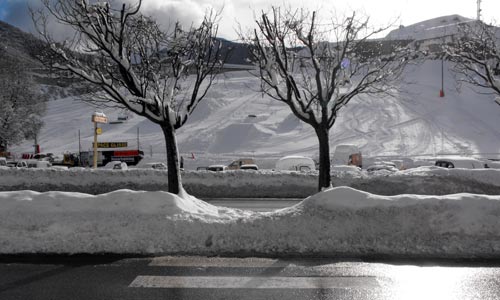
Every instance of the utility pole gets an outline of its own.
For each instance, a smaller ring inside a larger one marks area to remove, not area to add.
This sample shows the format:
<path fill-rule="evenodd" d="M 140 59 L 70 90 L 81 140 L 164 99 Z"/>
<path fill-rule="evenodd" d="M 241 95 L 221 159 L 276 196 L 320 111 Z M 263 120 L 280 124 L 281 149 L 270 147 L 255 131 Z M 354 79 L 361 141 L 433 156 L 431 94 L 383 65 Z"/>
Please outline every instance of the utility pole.
<path fill-rule="evenodd" d="M 37 133 L 35 133 L 34 138 L 34 153 L 37 154 L 40 152 L 40 151 L 37 138 Z"/>
<path fill-rule="evenodd" d="M 81 163 L 81 137 L 80 130 L 79 128 L 78 133 L 79 146 L 78 156 L 79 166 Z"/>

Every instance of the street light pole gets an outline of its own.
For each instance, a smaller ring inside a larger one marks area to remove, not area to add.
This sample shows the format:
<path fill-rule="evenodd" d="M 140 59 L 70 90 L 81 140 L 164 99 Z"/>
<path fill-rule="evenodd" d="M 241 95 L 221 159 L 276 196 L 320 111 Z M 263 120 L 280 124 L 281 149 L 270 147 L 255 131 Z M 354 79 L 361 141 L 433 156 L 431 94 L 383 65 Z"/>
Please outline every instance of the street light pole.
<path fill-rule="evenodd" d="M 93 150 L 93 168 L 96 169 L 97 167 L 97 127 L 97 122 L 94 122 L 94 133 Z"/>
<path fill-rule="evenodd" d="M 94 133 L 93 154 L 93 168 L 96 169 L 97 167 L 97 135 L 102 133 L 98 131 L 98 128 L 97 123 L 108 123 L 108 119 L 106 115 L 103 113 L 94 112 L 92 116 L 92 121 L 94 124 Z"/>

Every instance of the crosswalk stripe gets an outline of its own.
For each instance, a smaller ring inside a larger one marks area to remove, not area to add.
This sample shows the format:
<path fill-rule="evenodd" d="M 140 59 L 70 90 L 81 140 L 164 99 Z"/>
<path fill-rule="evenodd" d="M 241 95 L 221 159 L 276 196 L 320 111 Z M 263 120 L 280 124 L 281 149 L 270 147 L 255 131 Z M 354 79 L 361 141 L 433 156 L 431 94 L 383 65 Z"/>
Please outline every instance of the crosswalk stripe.
<path fill-rule="evenodd" d="M 128 286 L 134 288 L 206 288 L 235 289 L 323 289 L 346 288 L 369 289 L 380 287 L 375 277 L 242 277 L 234 276 L 230 277 L 224 276 L 139 276 Z"/>
<path fill-rule="evenodd" d="M 208 259 L 205 257 L 175 257 L 166 256 L 153 258 L 149 264 L 149 266 L 178 267 L 231 267 L 236 268 L 240 267 L 245 268 L 250 268 L 285 267 L 295 265 L 304 266 L 304 261 L 285 260 L 281 259 L 257 258 L 238 258 L 216 257 L 212 257 Z M 331 262 L 337 267 L 347 267 L 352 265 L 352 262 Z M 310 265 L 316 265 L 315 260 L 309 262 Z M 324 265 L 328 263 L 323 262 Z"/>

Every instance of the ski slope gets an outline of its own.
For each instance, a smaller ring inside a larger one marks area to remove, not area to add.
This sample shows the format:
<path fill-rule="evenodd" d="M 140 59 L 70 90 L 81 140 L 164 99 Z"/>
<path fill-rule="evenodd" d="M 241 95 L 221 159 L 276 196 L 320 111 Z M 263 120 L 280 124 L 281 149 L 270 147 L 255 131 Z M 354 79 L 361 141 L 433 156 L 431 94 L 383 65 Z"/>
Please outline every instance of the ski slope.
<path fill-rule="evenodd" d="M 429 61 L 408 68 L 398 90 L 393 96 L 377 97 L 361 96 L 354 99 L 342 110 L 330 134 L 332 151 L 338 144 L 354 144 L 359 146 L 365 156 L 412 156 L 449 154 L 493 156 L 500 152 L 500 108 L 494 101 L 494 96 L 475 93 L 469 86 L 462 86 L 459 91 L 447 63 L 444 67 L 445 98 L 438 97 L 441 86 L 441 61 Z M 180 153 L 185 157 L 191 157 L 191 153 L 207 163 L 227 163 L 231 158 L 241 156 L 268 157 L 277 158 L 285 155 L 300 154 L 316 157 L 318 153 L 318 143 L 313 129 L 308 125 L 299 121 L 284 104 L 263 95 L 259 91 L 259 80 L 247 72 L 237 71 L 222 74 L 186 124 L 177 132 Z M 38 141 L 43 152 L 62 153 L 66 151 L 79 151 L 78 133 L 80 129 L 81 150 L 90 150 L 93 139 L 93 125 L 91 118 L 94 107 L 70 97 L 50 101 Z M 162 133 L 159 126 L 143 118 L 130 113 L 130 118 L 124 123 L 102 125 L 104 133 L 98 137 L 101 142 L 128 142 L 129 148 L 137 148 L 138 132 L 140 147 L 151 159 L 165 159 L 165 150 Z M 28 141 L 10 150 L 17 154 L 33 151 L 33 141 Z M 112 121 L 116 121 L 122 110 L 108 108 L 102 110 Z"/>

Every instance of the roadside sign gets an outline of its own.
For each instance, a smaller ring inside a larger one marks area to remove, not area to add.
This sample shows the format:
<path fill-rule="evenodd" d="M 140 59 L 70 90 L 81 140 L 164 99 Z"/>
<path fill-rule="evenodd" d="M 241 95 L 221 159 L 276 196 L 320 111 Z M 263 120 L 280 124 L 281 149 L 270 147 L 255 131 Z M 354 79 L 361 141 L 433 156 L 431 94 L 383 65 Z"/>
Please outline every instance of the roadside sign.
<path fill-rule="evenodd" d="M 97 113 L 97 112 L 92 115 L 92 122 L 97 123 L 108 123 L 108 119 L 106 115 L 103 113 Z"/>
<path fill-rule="evenodd" d="M 99 123 L 108 123 L 108 118 L 106 117 L 93 115 L 92 118 L 92 122 Z"/>
<path fill-rule="evenodd" d="M 97 144 L 97 148 L 124 148 L 128 147 L 128 143 L 126 142 L 98 142 Z M 93 146 L 94 148 L 94 144 L 93 142 Z"/>
<path fill-rule="evenodd" d="M 96 130 L 96 134 L 99 135 L 103 134 L 102 133 L 102 128 L 97 128 Z"/>

